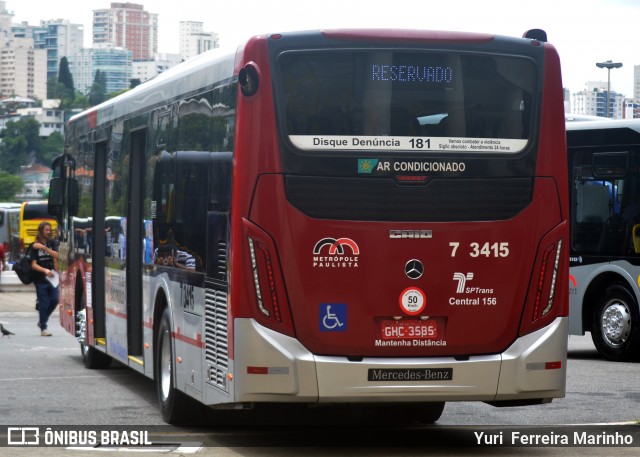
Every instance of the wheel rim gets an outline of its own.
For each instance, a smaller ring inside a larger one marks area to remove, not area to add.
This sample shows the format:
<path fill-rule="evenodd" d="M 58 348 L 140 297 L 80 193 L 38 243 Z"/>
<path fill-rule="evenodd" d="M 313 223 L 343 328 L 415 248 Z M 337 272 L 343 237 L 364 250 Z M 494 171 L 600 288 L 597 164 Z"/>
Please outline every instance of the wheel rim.
<path fill-rule="evenodd" d="M 87 351 L 86 342 L 86 312 L 84 308 L 77 312 L 76 319 L 76 336 L 80 344 L 82 356 L 85 357 Z"/>
<path fill-rule="evenodd" d="M 632 319 L 630 311 L 627 305 L 623 302 L 619 300 L 612 300 L 605 307 L 601 316 L 601 322 L 602 334 L 605 342 L 612 347 L 618 348 L 624 345 L 627 341 L 631 331 L 631 323 Z"/>
<path fill-rule="evenodd" d="M 169 332 L 165 330 L 162 334 L 160 362 L 160 385 L 162 401 L 166 401 L 169 397 L 171 385 L 171 372 L 172 370 Z"/>

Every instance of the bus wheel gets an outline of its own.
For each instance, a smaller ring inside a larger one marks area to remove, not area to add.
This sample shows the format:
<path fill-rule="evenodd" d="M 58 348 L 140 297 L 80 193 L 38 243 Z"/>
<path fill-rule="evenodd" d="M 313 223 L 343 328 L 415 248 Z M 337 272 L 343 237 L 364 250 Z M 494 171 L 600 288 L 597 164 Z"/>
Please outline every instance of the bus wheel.
<path fill-rule="evenodd" d="M 83 343 L 80 343 L 80 345 L 83 362 L 86 368 L 93 369 L 105 369 L 110 367 L 111 363 L 111 357 L 104 353 L 94 348 Z"/>
<path fill-rule="evenodd" d="M 608 287 L 600 297 L 597 303 L 593 316 L 591 332 L 593 341 L 600 354 L 611 361 L 622 361 L 637 360 L 640 356 L 640 321 L 637 302 L 628 290 L 620 284 L 615 284 Z"/>
<path fill-rule="evenodd" d="M 445 406 L 445 402 L 431 402 L 419 404 L 414 407 L 412 417 L 414 421 L 426 424 L 430 424 L 434 423 L 439 420 L 443 412 Z"/>
<path fill-rule="evenodd" d="M 171 339 L 171 327 L 170 312 L 167 307 L 163 313 L 159 327 L 156 342 L 156 355 L 155 376 L 157 391 L 161 412 L 165 421 L 168 423 L 177 425 L 191 423 L 193 419 L 192 413 L 194 412 L 193 408 L 195 401 L 174 387 L 174 363 L 175 359 Z"/>
<path fill-rule="evenodd" d="M 91 369 L 107 369 L 111 364 L 111 357 L 104 353 L 90 346 L 86 342 L 86 311 L 84 293 L 77 294 L 77 303 L 79 303 L 80 307 L 76 314 L 76 336 L 79 342 L 83 362 L 86 368 Z"/>

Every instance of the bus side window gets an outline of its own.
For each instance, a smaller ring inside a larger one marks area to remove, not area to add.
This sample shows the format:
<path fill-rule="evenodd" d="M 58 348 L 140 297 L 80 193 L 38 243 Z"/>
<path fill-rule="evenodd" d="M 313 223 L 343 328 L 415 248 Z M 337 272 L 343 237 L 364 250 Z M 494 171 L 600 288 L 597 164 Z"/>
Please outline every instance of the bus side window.
<path fill-rule="evenodd" d="M 600 242 L 603 226 L 609 215 L 609 190 L 607 186 L 591 181 L 583 181 L 576 184 L 576 215 L 575 226 L 573 232 L 573 243 L 576 250 L 583 251 L 596 251 Z"/>
<path fill-rule="evenodd" d="M 225 282 L 227 281 L 227 259 L 228 223 L 231 194 L 232 153 L 228 152 L 210 154 L 209 176 L 208 180 L 210 185 L 208 203 L 206 243 L 207 247 L 206 253 L 207 257 L 207 276 Z"/>
<path fill-rule="evenodd" d="M 175 240 L 177 249 L 186 253 L 185 257 L 189 255 L 195 257 L 195 269 L 200 272 L 205 270 L 205 261 L 207 194 L 208 185 L 207 180 L 207 171 L 206 163 L 198 160 L 193 162 L 178 160 L 176 165 L 175 226 Z M 195 155 L 193 153 L 184 153 L 178 152 L 178 158 L 183 154 Z M 206 153 L 200 153 L 197 155 L 206 155 Z"/>

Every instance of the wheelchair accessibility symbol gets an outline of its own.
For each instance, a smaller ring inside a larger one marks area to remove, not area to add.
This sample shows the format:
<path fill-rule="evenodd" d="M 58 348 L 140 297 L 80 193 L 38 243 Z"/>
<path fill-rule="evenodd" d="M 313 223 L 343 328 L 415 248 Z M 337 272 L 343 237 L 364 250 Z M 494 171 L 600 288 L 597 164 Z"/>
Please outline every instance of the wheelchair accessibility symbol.
<path fill-rule="evenodd" d="M 347 305 L 342 303 L 332 303 L 328 304 L 320 304 L 319 323 L 320 331 L 325 332 L 343 332 L 347 330 Z"/>

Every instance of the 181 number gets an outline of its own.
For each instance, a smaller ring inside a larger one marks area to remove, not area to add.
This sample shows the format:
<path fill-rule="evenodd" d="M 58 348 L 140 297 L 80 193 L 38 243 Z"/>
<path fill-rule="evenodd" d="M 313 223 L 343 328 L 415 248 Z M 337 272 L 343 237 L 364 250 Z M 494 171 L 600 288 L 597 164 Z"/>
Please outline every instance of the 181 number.
<path fill-rule="evenodd" d="M 414 138 L 410 138 L 409 142 L 412 148 L 417 149 L 422 149 L 426 148 L 429 149 L 431 148 L 430 143 L 430 139 Z"/>

